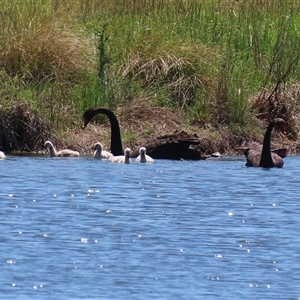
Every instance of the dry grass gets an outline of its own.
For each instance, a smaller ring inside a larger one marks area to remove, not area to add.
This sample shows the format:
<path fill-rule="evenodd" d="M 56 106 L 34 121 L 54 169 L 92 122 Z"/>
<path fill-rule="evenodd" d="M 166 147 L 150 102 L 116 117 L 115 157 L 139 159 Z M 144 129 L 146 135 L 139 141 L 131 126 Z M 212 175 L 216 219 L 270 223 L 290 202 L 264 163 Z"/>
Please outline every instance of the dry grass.
<path fill-rule="evenodd" d="M 29 28 L 24 28 L 20 34 L 17 33 L 8 40 L 4 40 L 0 45 L 0 65 L 3 70 L 12 77 L 17 76 L 33 81 L 50 80 L 56 79 L 62 81 L 77 81 L 83 71 L 91 66 L 90 59 L 96 56 L 91 40 L 87 39 L 83 34 L 70 28 L 63 26 L 57 22 L 52 21 L 39 27 Z"/>
<path fill-rule="evenodd" d="M 58 140 L 53 133 L 49 122 L 46 121 L 41 117 L 27 105 L 21 102 L 15 102 L 10 108 L 5 110 L 0 107 L 0 147 L 6 152 L 16 151 L 19 152 L 37 152 L 43 149 L 44 142 L 48 139 L 52 139 L 56 142 Z"/>
<path fill-rule="evenodd" d="M 249 100 L 251 104 L 252 108 L 256 113 L 256 117 L 260 120 L 267 124 L 271 120 L 277 117 L 284 119 L 287 123 L 287 131 L 289 134 L 289 138 L 293 140 L 297 140 L 300 129 L 300 109 L 299 105 L 300 97 L 300 83 L 296 81 L 293 85 L 287 86 L 283 89 L 278 90 L 274 93 L 269 91 L 264 90 L 258 94 L 252 96 Z"/>
<path fill-rule="evenodd" d="M 215 60 L 220 59 L 217 51 L 207 46 L 182 46 L 179 41 L 178 45 L 158 44 L 153 43 L 150 50 L 148 43 L 142 43 L 144 49 L 137 49 L 120 68 L 121 73 L 123 77 L 127 78 L 131 81 L 139 81 L 143 87 L 149 87 L 155 90 L 162 88 L 176 106 L 186 109 L 195 104 L 198 90 L 202 90 L 211 91 L 216 84 L 216 76 L 217 72 L 216 67 L 210 64 L 211 59 Z"/>

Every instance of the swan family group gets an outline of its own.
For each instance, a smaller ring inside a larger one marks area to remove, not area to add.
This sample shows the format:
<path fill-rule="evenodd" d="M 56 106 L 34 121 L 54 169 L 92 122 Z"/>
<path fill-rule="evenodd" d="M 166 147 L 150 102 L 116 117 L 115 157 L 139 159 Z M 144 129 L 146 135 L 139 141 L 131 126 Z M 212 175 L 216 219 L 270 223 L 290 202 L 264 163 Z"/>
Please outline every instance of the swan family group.
<path fill-rule="evenodd" d="M 246 166 L 251 167 L 262 167 L 266 168 L 277 167 L 282 168 L 284 163 L 283 159 L 286 153 L 281 151 L 271 150 L 271 133 L 273 128 L 280 129 L 283 133 L 285 130 L 285 121 L 279 118 L 276 118 L 271 122 L 267 128 L 262 145 L 256 142 L 251 143 L 247 149 L 246 147 L 244 153 L 247 159 Z M 115 155 L 113 153 L 103 150 L 103 145 L 98 141 L 94 146 L 94 158 L 102 159 L 107 159 L 111 162 L 124 163 L 131 163 L 130 157 L 131 149 L 127 147 L 124 151 L 124 154 L 120 155 Z M 45 147 L 49 152 L 51 157 L 64 156 L 79 156 L 79 152 L 67 149 L 59 151 L 56 151 L 54 147 L 50 141 L 45 142 Z M 136 162 L 146 163 L 149 162 L 153 162 L 153 160 L 150 156 L 146 154 L 146 147 L 139 147 L 139 154 L 136 159 Z"/>
<path fill-rule="evenodd" d="M 132 149 L 128 148 L 127 147 L 124 151 L 124 155 L 118 155 L 114 156 L 111 152 L 104 150 L 102 145 L 100 142 L 96 142 L 94 146 L 94 150 L 93 157 L 97 159 L 107 159 L 111 162 L 116 163 L 123 163 L 127 164 L 131 163 L 130 154 Z M 46 141 L 44 146 L 48 150 L 50 157 L 77 157 L 81 155 L 78 151 L 74 151 L 69 149 L 65 149 L 58 151 L 57 152 L 51 141 Z M 138 157 L 136 158 L 136 162 L 145 163 L 151 163 L 155 161 L 150 157 L 150 156 L 146 154 L 146 148 L 144 147 L 140 147 Z"/>
<path fill-rule="evenodd" d="M 151 163 L 157 158 L 173 159 L 178 157 L 188 159 L 191 157 L 200 159 L 199 153 L 195 155 L 196 150 L 189 149 L 189 145 L 184 137 L 183 140 L 173 139 L 166 140 L 162 139 L 157 139 L 146 142 L 147 146 L 145 145 L 138 148 L 138 153 L 136 150 L 132 151 L 127 147 L 123 152 L 119 123 L 114 113 L 106 108 L 100 107 L 86 110 L 83 116 L 84 121 L 83 130 L 94 116 L 100 113 L 104 114 L 109 118 L 111 126 L 111 152 L 103 150 L 103 145 L 99 142 L 95 143 L 93 157 L 97 159 L 106 159 L 114 163 L 123 163 L 127 164 L 131 162 L 131 157 L 136 157 L 136 162 L 145 163 Z M 284 120 L 280 118 L 276 118 L 269 123 L 264 136 L 263 145 L 256 142 L 250 143 L 248 147 L 242 148 L 247 159 L 246 166 L 251 167 L 259 167 L 268 168 L 277 167 L 282 168 L 284 163 L 283 159 L 286 155 L 286 148 L 271 150 L 271 133 L 273 129 L 279 130 L 284 133 L 286 124 Z M 44 146 L 48 151 L 51 157 L 79 156 L 80 152 L 67 149 L 56 151 L 53 145 L 50 141 L 46 141 Z M 0 151 L 0 159 L 5 158 L 5 154 Z M 151 151 L 146 155 L 146 149 Z"/>

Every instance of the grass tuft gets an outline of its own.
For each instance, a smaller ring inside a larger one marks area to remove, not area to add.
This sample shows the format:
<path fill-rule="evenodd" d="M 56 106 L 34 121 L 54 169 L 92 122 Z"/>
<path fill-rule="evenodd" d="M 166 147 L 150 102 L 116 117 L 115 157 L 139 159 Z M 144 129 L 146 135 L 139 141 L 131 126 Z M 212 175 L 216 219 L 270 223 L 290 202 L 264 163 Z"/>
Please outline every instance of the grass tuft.
<path fill-rule="evenodd" d="M 32 82 L 47 81 L 53 81 L 51 80 L 78 82 L 82 73 L 86 70 L 92 68 L 91 60 L 94 56 L 94 51 L 90 41 L 83 36 L 68 28 L 64 28 L 55 22 L 51 22 L 38 28 L 33 28 L 29 30 L 24 30 L 21 35 L 13 37 L 3 45 L 0 53 L 1 65 L 2 69 L 12 77 L 17 76 Z"/>
<path fill-rule="evenodd" d="M 185 110 L 196 103 L 199 91 L 212 91 L 214 86 L 217 69 L 215 65 L 211 64 L 209 57 L 215 60 L 219 59 L 218 51 L 210 47 L 197 45 L 198 46 L 185 46 L 178 42 L 175 46 L 166 44 L 156 45 L 156 48 L 148 49 L 148 45 L 132 54 L 126 62 L 122 65 L 121 70 L 122 76 L 130 81 L 138 81 L 142 87 L 153 91 L 163 89 L 165 95 L 166 93 L 175 106 L 183 108 Z"/>

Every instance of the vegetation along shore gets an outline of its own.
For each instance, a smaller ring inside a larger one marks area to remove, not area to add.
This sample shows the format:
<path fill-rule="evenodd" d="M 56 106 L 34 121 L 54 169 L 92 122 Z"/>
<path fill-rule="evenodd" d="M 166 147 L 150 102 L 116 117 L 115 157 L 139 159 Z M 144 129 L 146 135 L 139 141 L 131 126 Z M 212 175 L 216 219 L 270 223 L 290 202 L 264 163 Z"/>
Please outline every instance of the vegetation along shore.
<path fill-rule="evenodd" d="M 105 107 L 114 112 L 118 119 L 124 147 L 134 148 L 152 138 L 183 130 L 199 139 L 198 149 L 205 155 L 218 151 L 225 154 L 244 154 L 237 149 L 253 140 L 261 142 L 268 123 L 275 118 L 281 118 L 287 122 L 286 134 L 272 132 L 272 147 L 286 147 L 290 153 L 299 154 L 300 96 L 300 2 L 296 0 L 287 1 L 233 0 L 125 0 L 111 1 L 76 0 L 71 3 L 57 0 L 35 1 L 3 0 L 2 5 L 0 38 L 0 149 L 6 153 L 45 151 L 44 142 L 50 139 L 57 148 L 68 148 L 84 153 L 91 153 L 95 142 L 100 141 L 106 150 L 110 148 L 110 122 L 105 116 L 96 116 L 83 131 L 83 111 L 96 107 Z"/>

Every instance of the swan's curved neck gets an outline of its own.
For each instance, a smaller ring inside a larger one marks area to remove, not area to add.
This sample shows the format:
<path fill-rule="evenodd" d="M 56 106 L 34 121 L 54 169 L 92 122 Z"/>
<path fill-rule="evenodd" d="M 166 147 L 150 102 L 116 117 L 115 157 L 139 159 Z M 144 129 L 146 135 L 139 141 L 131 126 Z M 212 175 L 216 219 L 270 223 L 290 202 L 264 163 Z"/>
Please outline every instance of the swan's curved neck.
<path fill-rule="evenodd" d="M 121 137 L 120 129 L 118 121 L 114 113 L 108 109 L 101 107 L 97 108 L 95 108 L 87 110 L 84 115 L 85 121 L 85 127 L 89 121 L 97 114 L 104 114 L 109 118 L 111 126 L 111 151 L 114 156 L 121 155 L 123 155 L 123 151 Z"/>
<path fill-rule="evenodd" d="M 271 152 L 271 145 L 270 147 L 271 139 L 271 133 L 273 129 L 274 125 L 274 122 L 271 122 L 268 126 L 268 127 L 265 134 L 263 142 L 262 154 L 261 155 L 260 166 L 263 167 L 267 168 L 275 166 L 274 165 L 274 163 L 272 159 Z"/>
<path fill-rule="evenodd" d="M 130 154 L 129 153 L 125 153 L 125 157 L 124 161 L 125 163 L 129 163 L 130 159 Z"/>
<path fill-rule="evenodd" d="M 57 152 L 53 145 L 52 144 L 48 146 L 50 157 L 54 157 L 57 156 Z"/>
<path fill-rule="evenodd" d="M 54 147 L 50 147 L 50 155 L 52 156 L 56 156 L 56 151 Z"/>

